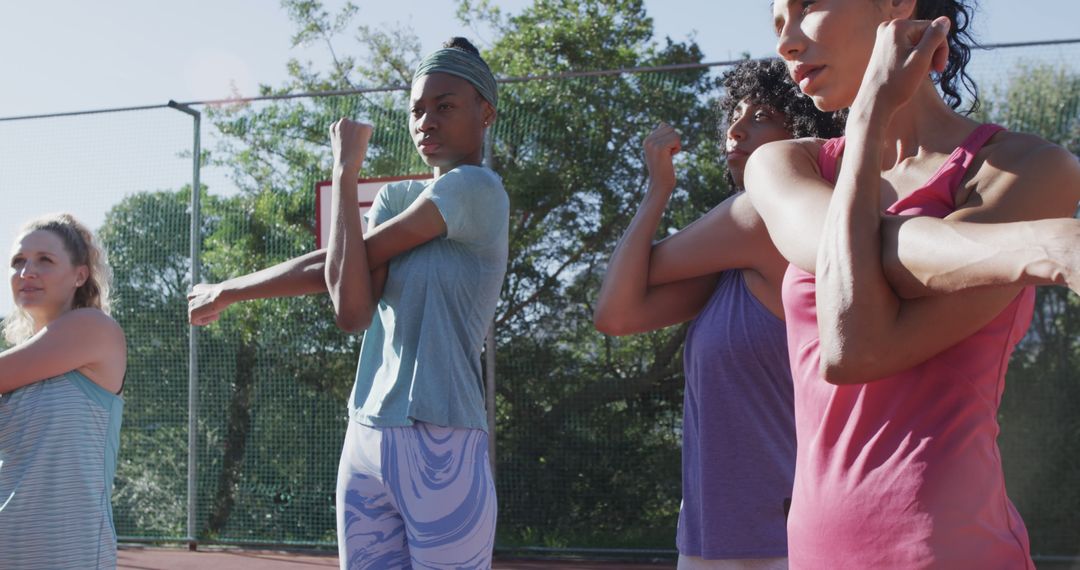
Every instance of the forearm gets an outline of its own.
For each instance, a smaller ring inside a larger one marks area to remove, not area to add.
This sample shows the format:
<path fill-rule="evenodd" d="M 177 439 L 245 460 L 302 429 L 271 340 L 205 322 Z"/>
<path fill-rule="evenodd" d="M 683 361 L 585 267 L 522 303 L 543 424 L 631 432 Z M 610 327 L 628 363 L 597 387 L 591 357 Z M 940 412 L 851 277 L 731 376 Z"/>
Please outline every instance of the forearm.
<path fill-rule="evenodd" d="M 223 298 L 228 304 L 256 299 L 296 296 L 317 293 L 326 292 L 327 288 L 324 274 L 326 250 L 320 249 L 253 273 L 225 281 L 220 284 Z"/>
<path fill-rule="evenodd" d="M 948 293 L 979 286 L 1065 284 L 1065 258 L 1080 240 L 1080 221 L 1073 219 L 1058 219 L 992 224 L 972 223 L 925 217 L 904 218 L 887 216 L 882 223 L 883 259 L 886 274 L 892 287 L 901 297 L 910 298 Z"/>
<path fill-rule="evenodd" d="M 824 222 L 816 265 L 816 295 L 819 332 L 821 340 L 821 371 L 828 380 L 844 377 L 865 367 L 862 360 L 872 359 L 897 314 L 898 300 L 886 280 L 882 264 L 880 222 L 881 148 L 885 121 L 868 110 L 853 109 L 847 131 L 847 151 Z"/>
<path fill-rule="evenodd" d="M 598 330 L 612 334 L 620 328 L 617 321 L 623 316 L 641 308 L 647 294 L 652 241 L 662 217 L 671 188 L 659 189 L 650 181 L 650 187 L 637 211 L 617 244 L 608 265 L 594 312 L 594 323 Z"/>
<path fill-rule="evenodd" d="M 354 182 L 358 174 L 351 169 L 336 167 L 333 178 L 331 209 L 331 225 L 325 267 L 325 283 L 333 304 L 338 325 L 345 330 L 366 329 L 374 309 L 370 270 L 367 261 L 366 248 L 359 211 L 355 206 L 357 202 L 357 190 Z"/>

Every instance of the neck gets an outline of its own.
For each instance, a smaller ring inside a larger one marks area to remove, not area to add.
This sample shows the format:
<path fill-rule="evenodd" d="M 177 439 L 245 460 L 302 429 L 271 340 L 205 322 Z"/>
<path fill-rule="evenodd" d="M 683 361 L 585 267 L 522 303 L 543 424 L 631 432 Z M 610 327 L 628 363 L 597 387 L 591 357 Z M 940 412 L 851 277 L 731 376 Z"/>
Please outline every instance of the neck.
<path fill-rule="evenodd" d="M 477 152 L 475 156 L 471 155 L 460 161 L 451 165 L 439 166 L 433 166 L 433 175 L 436 180 L 444 174 L 457 167 L 466 165 L 479 166 L 483 165 L 482 157 Z"/>
<path fill-rule="evenodd" d="M 883 137 L 884 148 L 882 166 L 883 170 L 889 170 L 903 161 L 917 156 L 921 153 L 951 153 L 962 141 L 967 134 L 977 123 L 947 106 L 930 80 L 926 80 L 911 99 L 894 113 Z"/>
<path fill-rule="evenodd" d="M 44 328 L 61 316 L 72 309 L 70 301 L 65 306 L 57 308 L 43 309 L 30 313 L 30 315 L 34 323 L 33 328 L 34 334 L 37 334 L 40 330 Z"/>

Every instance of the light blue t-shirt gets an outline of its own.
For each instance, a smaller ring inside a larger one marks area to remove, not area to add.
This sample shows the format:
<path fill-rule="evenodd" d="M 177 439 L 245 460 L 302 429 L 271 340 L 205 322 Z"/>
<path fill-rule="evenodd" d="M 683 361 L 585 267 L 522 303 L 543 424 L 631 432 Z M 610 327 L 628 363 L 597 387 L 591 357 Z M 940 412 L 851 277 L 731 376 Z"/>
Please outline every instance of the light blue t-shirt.
<path fill-rule="evenodd" d="M 488 168 L 461 165 L 433 181 L 405 181 L 389 184 L 380 190 L 367 216 L 376 226 L 398 215 L 417 199 L 429 199 L 438 208 L 447 226 L 447 234 L 392 258 L 382 299 L 363 340 L 354 388 L 350 401 L 350 417 L 363 424 L 373 426 L 407 426 L 419 421 L 450 427 L 487 429 L 480 361 L 481 347 L 496 307 L 508 261 L 509 200 L 499 177 Z"/>

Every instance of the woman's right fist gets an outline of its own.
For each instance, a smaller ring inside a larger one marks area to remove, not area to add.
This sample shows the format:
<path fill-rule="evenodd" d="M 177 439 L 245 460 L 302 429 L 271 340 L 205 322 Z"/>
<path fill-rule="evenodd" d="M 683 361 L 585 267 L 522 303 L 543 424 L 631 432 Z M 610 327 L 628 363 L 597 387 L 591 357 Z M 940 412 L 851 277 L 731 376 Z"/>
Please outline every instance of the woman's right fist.
<path fill-rule="evenodd" d="M 369 124 L 350 120 L 346 118 L 341 118 L 330 126 L 330 135 L 334 161 L 334 168 L 358 173 L 365 157 L 369 141 L 373 131 L 373 126 Z"/>
<path fill-rule="evenodd" d="M 643 145 L 645 161 L 650 177 L 650 182 L 654 185 L 660 185 L 669 190 L 675 187 L 675 175 L 673 161 L 673 156 L 681 151 L 681 141 L 678 132 L 672 127 L 665 123 L 660 123 L 646 138 Z"/>

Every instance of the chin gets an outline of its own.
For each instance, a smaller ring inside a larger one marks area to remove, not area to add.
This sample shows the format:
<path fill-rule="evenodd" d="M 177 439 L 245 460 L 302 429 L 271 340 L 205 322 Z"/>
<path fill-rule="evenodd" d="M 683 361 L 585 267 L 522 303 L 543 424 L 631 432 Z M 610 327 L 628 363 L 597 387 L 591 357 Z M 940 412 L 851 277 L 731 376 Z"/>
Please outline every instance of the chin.
<path fill-rule="evenodd" d="M 431 168 L 438 168 L 448 170 L 455 162 L 443 156 L 425 155 L 421 155 L 424 163 Z"/>
<path fill-rule="evenodd" d="M 828 113 L 829 112 L 834 112 L 849 106 L 848 104 L 844 104 L 833 98 L 819 92 L 819 93 L 812 95 L 808 95 L 811 99 L 815 107 L 820 111 Z"/>
<path fill-rule="evenodd" d="M 854 101 L 858 93 L 858 85 L 853 89 L 846 88 L 843 86 L 835 84 L 831 86 L 823 86 L 811 94 L 805 94 L 810 97 L 817 109 L 823 112 L 835 112 L 850 107 Z"/>

